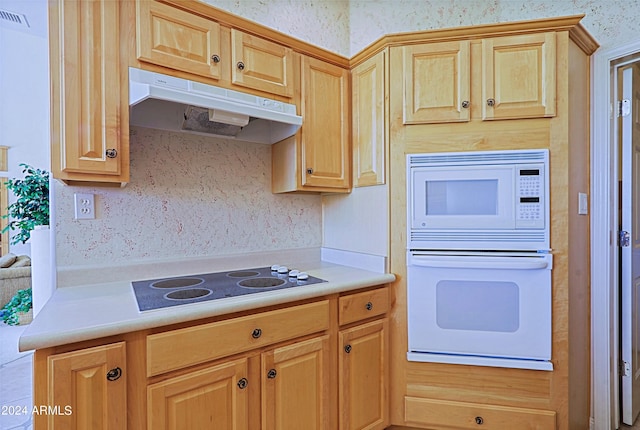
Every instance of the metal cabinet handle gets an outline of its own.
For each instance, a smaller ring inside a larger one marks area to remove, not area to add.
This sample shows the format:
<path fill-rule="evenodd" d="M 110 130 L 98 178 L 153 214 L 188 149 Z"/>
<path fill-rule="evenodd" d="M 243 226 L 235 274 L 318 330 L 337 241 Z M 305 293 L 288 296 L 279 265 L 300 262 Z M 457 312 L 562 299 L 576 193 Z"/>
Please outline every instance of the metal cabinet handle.
<path fill-rule="evenodd" d="M 220 61 L 220 56 L 216 54 L 213 54 L 211 58 L 214 63 L 219 63 Z"/>
<path fill-rule="evenodd" d="M 344 350 L 347 354 L 351 352 L 352 348 L 353 347 L 349 344 L 344 347 Z"/>
<path fill-rule="evenodd" d="M 476 418 L 475 416 L 475 420 L 476 424 L 481 425 L 485 422 L 484 421 L 482 417 L 481 416 L 477 416 Z"/>
<path fill-rule="evenodd" d="M 240 70 L 244 70 L 245 66 L 245 64 L 241 61 L 237 63 L 237 68 Z"/>
<path fill-rule="evenodd" d="M 495 99 L 491 98 L 490 97 L 487 101 L 487 105 L 491 107 L 493 107 L 495 104 Z"/>
<path fill-rule="evenodd" d="M 117 157 L 117 150 L 115 149 L 107 149 L 105 152 L 106 157 L 108 158 L 112 158 L 112 159 Z"/>
<path fill-rule="evenodd" d="M 106 377 L 107 381 L 115 381 L 121 377 L 122 373 L 122 369 L 118 367 L 115 367 L 107 372 Z"/>
<path fill-rule="evenodd" d="M 270 369 L 267 373 L 267 378 L 272 379 L 274 379 L 276 377 L 277 373 L 278 372 L 274 369 Z"/>
<path fill-rule="evenodd" d="M 307 174 L 313 174 L 313 168 L 307 168 L 306 170 Z"/>
<path fill-rule="evenodd" d="M 245 389 L 248 385 L 248 380 L 244 377 L 239 380 L 238 380 L 237 384 L 238 388 L 243 389 Z"/>
<path fill-rule="evenodd" d="M 470 102 L 466 100 L 464 101 L 462 101 L 461 106 L 466 109 L 467 108 L 469 108 L 470 104 Z"/>
<path fill-rule="evenodd" d="M 370 311 L 371 310 L 373 309 L 373 305 L 372 302 L 367 302 L 365 306 L 366 309 Z"/>
<path fill-rule="evenodd" d="M 252 336 L 254 339 L 258 339 L 261 335 L 262 334 L 262 330 L 259 328 L 253 329 Z"/>

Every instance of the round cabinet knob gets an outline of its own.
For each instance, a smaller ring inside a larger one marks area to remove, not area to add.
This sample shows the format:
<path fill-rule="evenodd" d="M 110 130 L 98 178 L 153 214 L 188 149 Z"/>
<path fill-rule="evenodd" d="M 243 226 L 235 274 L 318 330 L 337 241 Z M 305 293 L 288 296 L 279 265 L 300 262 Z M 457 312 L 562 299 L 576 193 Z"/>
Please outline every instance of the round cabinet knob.
<path fill-rule="evenodd" d="M 270 369 L 267 373 L 267 378 L 270 379 L 274 379 L 276 377 L 277 373 L 275 369 Z"/>
<path fill-rule="evenodd" d="M 469 108 L 470 104 L 470 102 L 466 100 L 464 101 L 462 101 L 461 106 L 466 109 L 467 108 Z"/>
<path fill-rule="evenodd" d="M 117 367 L 108 371 L 106 375 L 106 379 L 109 381 L 115 381 L 121 377 L 122 373 L 122 369 L 118 367 Z"/>
<path fill-rule="evenodd" d="M 241 378 L 237 383 L 238 388 L 243 389 L 245 389 L 248 385 L 248 380 L 245 378 Z"/>
<path fill-rule="evenodd" d="M 351 352 L 352 348 L 353 347 L 349 344 L 344 347 L 344 350 L 347 354 Z"/>
<path fill-rule="evenodd" d="M 485 422 L 484 421 L 482 417 L 478 416 L 474 418 L 476 419 L 475 420 L 476 424 L 481 425 Z"/>
<path fill-rule="evenodd" d="M 495 99 L 491 98 L 490 97 L 487 101 L 487 105 L 491 107 L 493 107 L 495 104 Z"/>
<path fill-rule="evenodd" d="M 262 330 L 259 328 L 257 328 L 253 330 L 252 335 L 253 338 L 256 339 L 260 338 L 261 334 L 262 334 Z"/>
<path fill-rule="evenodd" d="M 237 68 L 240 70 L 244 70 L 245 66 L 245 64 L 241 61 L 237 63 Z"/>
<path fill-rule="evenodd" d="M 313 168 L 307 168 L 306 170 L 307 174 L 313 174 Z"/>
<path fill-rule="evenodd" d="M 372 302 L 367 302 L 365 306 L 365 308 L 369 311 L 373 309 L 373 305 Z"/>
<path fill-rule="evenodd" d="M 107 149 L 105 152 L 106 157 L 108 158 L 112 158 L 112 159 L 117 157 L 117 150 L 115 149 Z"/>
<path fill-rule="evenodd" d="M 220 56 L 216 54 L 213 54 L 211 58 L 213 62 L 217 64 L 218 63 L 220 62 Z"/>

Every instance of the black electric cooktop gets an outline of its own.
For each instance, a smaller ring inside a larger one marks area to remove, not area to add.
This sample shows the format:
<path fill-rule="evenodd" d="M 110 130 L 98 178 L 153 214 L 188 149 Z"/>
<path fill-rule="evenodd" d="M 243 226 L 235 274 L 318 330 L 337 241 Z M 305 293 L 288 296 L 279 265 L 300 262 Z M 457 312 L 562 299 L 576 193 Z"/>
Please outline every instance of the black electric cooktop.
<path fill-rule="evenodd" d="M 295 270 L 290 270 L 282 266 L 274 265 L 274 266 L 213 273 L 154 279 L 131 282 L 137 301 L 139 310 L 142 311 L 231 297 L 255 293 L 297 287 L 325 282 L 326 281 Z"/>

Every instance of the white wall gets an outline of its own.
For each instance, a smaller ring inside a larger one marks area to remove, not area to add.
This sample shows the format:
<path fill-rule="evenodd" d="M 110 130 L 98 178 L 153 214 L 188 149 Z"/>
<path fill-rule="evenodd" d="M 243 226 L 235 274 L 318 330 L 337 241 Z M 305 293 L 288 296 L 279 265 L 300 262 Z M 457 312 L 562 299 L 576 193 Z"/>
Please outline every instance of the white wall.
<path fill-rule="evenodd" d="M 49 113 L 49 66 L 47 30 L 46 22 L 47 4 L 46 0 L 26 0 L 18 1 L 0 0 L 0 8 L 19 13 L 26 13 L 32 27 L 24 31 L 0 25 L 0 145 L 8 146 L 8 172 L 0 174 L 9 178 L 23 177 L 21 163 L 25 163 L 44 170 L 50 170 Z M 30 245 L 10 245 L 10 251 L 17 254 L 30 254 Z M 10 203 L 16 199 L 10 194 Z"/>

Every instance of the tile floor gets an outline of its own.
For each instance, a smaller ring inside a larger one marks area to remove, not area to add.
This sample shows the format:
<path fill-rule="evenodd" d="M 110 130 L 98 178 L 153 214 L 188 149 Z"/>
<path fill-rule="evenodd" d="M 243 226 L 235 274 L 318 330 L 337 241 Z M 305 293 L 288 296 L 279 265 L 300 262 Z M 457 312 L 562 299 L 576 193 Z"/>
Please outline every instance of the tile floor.
<path fill-rule="evenodd" d="M 27 326 L 9 326 L 0 321 L 0 430 L 33 430 L 31 415 L 32 403 L 32 352 L 18 352 L 17 346 L 19 337 Z M 24 414 L 25 410 L 30 413 Z"/>

